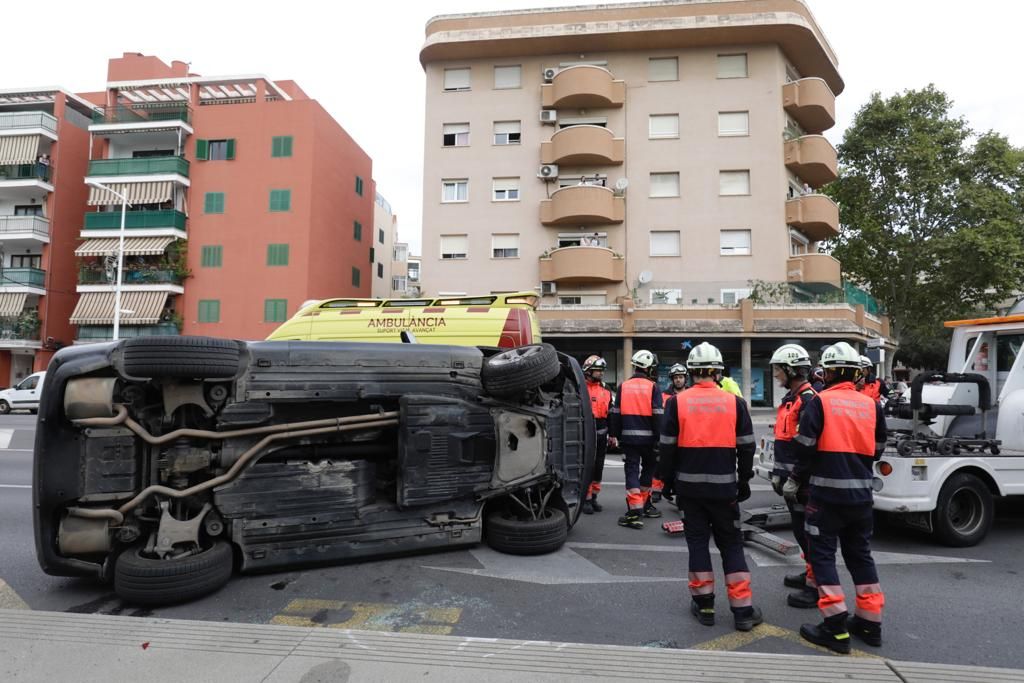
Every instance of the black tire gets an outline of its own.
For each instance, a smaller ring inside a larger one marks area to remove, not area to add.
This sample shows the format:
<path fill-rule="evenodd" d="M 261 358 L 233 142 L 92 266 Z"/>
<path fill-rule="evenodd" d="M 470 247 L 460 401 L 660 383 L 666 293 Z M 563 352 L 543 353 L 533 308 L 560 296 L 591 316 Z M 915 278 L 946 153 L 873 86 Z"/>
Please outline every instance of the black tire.
<path fill-rule="evenodd" d="M 955 443 L 953 439 L 943 438 L 938 440 L 936 447 L 938 453 L 943 456 L 948 456 L 953 455 L 955 447 Z"/>
<path fill-rule="evenodd" d="M 987 486 L 977 477 L 967 472 L 955 473 L 943 484 L 933 516 L 933 526 L 934 532 L 941 542 L 952 547 L 967 547 L 976 545 L 986 536 L 992 526 L 994 515 L 994 504 L 993 497 Z"/>
<path fill-rule="evenodd" d="M 900 439 L 897 443 L 896 449 L 899 455 L 904 457 L 908 457 L 913 454 L 915 444 L 912 439 Z"/>
<path fill-rule="evenodd" d="M 237 374 L 240 360 L 239 344 L 233 340 L 190 336 L 176 337 L 172 336 L 164 337 L 155 336 L 129 339 L 123 342 L 122 361 L 125 375 L 138 378 L 167 377 L 196 378 L 231 378 Z"/>
<path fill-rule="evenodd" d="M 127 602 L 142 605 L 162 605 L 187 602 L 209 594 L 224 586 L 231 577 L 233 569 L 233 556 L 231 544 L 225 541 L 215 541 L 212 547 L 198 554 L 176 559 L 161 560 L 144 557 L 140 554 L 142 546 L 134 546 L 121 553 L 116 562 L 114 572 L 114 589 L 117 595 Z"/>
<path fill-rule="evenodd" d="M 490 512 L 485 521 L 485 538 L 488 545 L 499 552 L 516 555 L 537 555 L 557 551 L 564 543 L 568 534 L 568 526 L 565 514 L 561 509 L 547 507 L 543 518 L 535 520 L 518 518 L 505 511 Z"/>
<path fill-rule="evenodd" d="M 0 400 L 0 415 L 5 415 L 10 414 L 12 409 L 10 405 L 7 401 Z"/>
<path fill-rule="evenodd" d="M 556 349 L 548 343 L 522 346 L 504 351 L 485 359 L 481 372 L 481 380 L 486 391 L 495 396 L 513 396 L 547 383 L 559 374 L 561 368 Z"/>

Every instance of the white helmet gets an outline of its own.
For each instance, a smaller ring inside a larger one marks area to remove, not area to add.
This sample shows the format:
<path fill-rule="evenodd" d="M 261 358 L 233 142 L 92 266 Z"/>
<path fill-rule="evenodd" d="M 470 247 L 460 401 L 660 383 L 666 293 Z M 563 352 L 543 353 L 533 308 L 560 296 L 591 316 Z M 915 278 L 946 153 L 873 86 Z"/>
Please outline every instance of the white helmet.
<path fill-rule="evenodd" d="M 769 362 L 772 365 L 781 365 L 791 367 L 811 367 L 811 361 L 808 352 L 802 346 L 795 344 L 785 344 L 777 349 L 773 354 Z"/>
<path fill-rule="evenodd" d="M 657 365 L 657 358 L 655 354 L 647 350 L 638 350 L 632 357 L 631 361 L 632 365 L 643 370 L 648 370 Z"/>
<path fill-rule="evenodd" d="M 724 369 L 724 365 L 721 353 L 718 348 L 706 342 L 702 342 L 691 350 L 686 362 L 687 368 L 691 370 L 705 368 L 720 369 Z"/>
<path fill-rule="evenodd" d="M 860 357 L 860 363 L 862 368 L 869 368 L 873 366 L 873 362 L 866 356 L 862 355 Z"/>
<path fill-rule="evenodd" d="M 826 348 L 822 355 L 821 364 L 825 369 L 836 368 L 852 368 L 857 369 L 861 368 L 861 357 L 853 347 L 847 342 L 839 342 Z"/>

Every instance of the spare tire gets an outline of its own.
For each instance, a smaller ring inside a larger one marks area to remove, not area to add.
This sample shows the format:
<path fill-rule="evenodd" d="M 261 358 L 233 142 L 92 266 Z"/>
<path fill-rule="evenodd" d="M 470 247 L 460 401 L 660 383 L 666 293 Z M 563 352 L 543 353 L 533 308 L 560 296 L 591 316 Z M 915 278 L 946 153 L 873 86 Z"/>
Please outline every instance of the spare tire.
<path fill-rule="evenodd" d="M 481 380 L 486 391 L 495 396 L 501 397 L 514 396 L 523 392 L 540 386 L 554 379 L 561 370 L 557 352 L 549 343 L 522 346 L 501 352 L 485 359 L 481 372 Z"/>
<path fill-rule="evenodd" d="M 233 569 L 233 555 L 231 543 L 218 539 L 210 548 L 195 555 L 171 559 L 153 559 L 141 555 L 142 546 L 134 546 L 121 553 L 117 559 L 114 570 L 114 589 L 117 595 L 127 602 L 142 605 L 163 605 L 190 601 L 214 592 L 225 585 L 231 577 Z"/>
<path fill-rule="evenodd" d="M 124 374 L 129 377 L 141 378 L 164 377 L 193 378 L 232 378 L 238 373 L 240 359 L 240 350 L 238 342 L 228 339 L 188 336 L 154 336 L 128 339 L 122 343 L 122 361 Z"/>
<path fill-rule="evenodd" d="M 490 513 L 485 520 L 485 539 L 488 545 L 499 552 L 516 555 L 537 555 L 556 551 L 565 543 L 568 533 L 568 526 L 565 514 L 562 510 L 548 506 L 540 519 L 522 519 L 505 510 L 501 510 Z"/>

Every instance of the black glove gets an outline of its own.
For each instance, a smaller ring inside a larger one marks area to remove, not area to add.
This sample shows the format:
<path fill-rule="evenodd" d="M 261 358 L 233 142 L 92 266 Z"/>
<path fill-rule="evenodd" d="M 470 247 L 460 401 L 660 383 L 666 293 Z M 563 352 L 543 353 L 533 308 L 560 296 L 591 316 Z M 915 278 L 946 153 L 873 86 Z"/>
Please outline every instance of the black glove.
<path fill-rule="evenodd" d="M 737 502 L 743 502 L 751 497 L 751 492 L 750 485 L 748 481 L 740 481 L 737 486 Z"/>

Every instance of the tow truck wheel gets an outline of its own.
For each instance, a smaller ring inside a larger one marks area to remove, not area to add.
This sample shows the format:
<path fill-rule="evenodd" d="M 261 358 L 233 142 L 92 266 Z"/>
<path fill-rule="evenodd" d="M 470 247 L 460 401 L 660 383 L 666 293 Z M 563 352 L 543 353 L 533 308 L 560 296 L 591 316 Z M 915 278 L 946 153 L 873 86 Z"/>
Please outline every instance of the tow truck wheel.
<path fill-rule="evenodd" d="M 936 447 L 938 453 L 943 456 L 948 456 L 954 454 L 955 442 L 951 439 L 947 438 L 943 438 L 938 440 Z"/>
<path fill-rule="evenodd" d="M 933 513 L 933 527 L 936 535 L 944 544 L 954 547 L 967 547 L 976 545 L 986 536 L 992 524 L 994 515 L 994 504 L 992 495 L 987 486 L 977 477 L 964 471 L 952 475 L 945 483 L 940 492 L 937 506 Z"/>
<path fill-rule="evenodd" d="M 914 443 L 912 439 L 906 438 L 898 440 L 896 448 L 899 455 L 905 457 L 912 455 L 914 448 Z"/>

